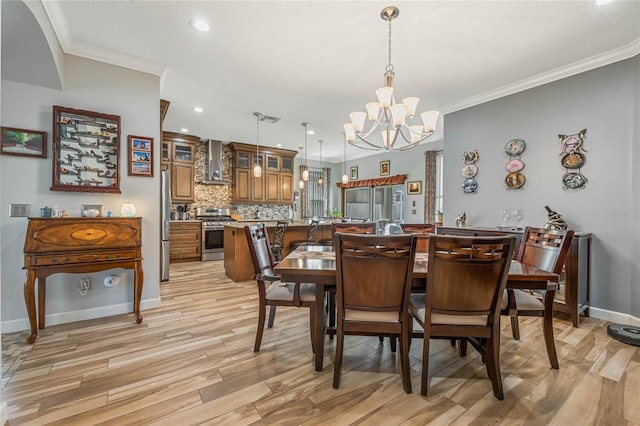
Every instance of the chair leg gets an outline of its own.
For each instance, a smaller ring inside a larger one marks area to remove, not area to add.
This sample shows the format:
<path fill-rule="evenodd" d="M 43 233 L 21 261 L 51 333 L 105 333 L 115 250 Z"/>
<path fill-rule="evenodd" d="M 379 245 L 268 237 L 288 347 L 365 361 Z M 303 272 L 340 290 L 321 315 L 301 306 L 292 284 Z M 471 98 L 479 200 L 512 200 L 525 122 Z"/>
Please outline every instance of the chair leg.
<path fill-rule="evenodd" d="M 544 302 L 545 306 L 543 320 L 543 333 L 546 349 L 551 366 L 554 369 L 559 369 L 559 366 L 555 344 L 553 326 L 553 305 L 554 291 L 547 291 L 545 295 Z"/>
<path fill-rule="evenodd" d="M 501 377 L 499 359 L 499 339 L 491 338 L 487 340 L 486 350 L 487 348 L 487 359 L 486 366 L 488 375 L 492 382 L 494 396 L 500 400 L 504 399 L 503 387 Z"/>
<path fill-rule="evenodd" d="M 428 377 L 429 355 L 429 348 L 430 340 L 425 329 L 425 334 L 423 346 L 422 374 L 421 381 L 421 395 L 427 396 L 428 392 Z"/>
<path fill-rule="evenodd" d="M 312 351 L 315 355 L 315 307 L 311 306 L 309 312 L 310 310 L 310 318 L 309 316 L 310 322 L 310 331 L 311 341 Z"/>
<path fill-rule="evenodd" d="M 412 388 L 410 372 L 409 360 L 409 356 L 408 354 L 410 338 L 407 329 L 406 322 L 403 326 L 402 332 L 400 336 L 400 364 L 401 370 L 403 387 L 406 394 L 412 394 Z M 391 337 L 395 340 L 393 336 Z"/>
<path fill-rule="evenodd" d="M 450 339 L 450 343 L 452 347 L 456 347 L 456 339 L 452 338 Z"/>
<path fill-rule="evenodd" d="M 520 340 L 519 325 L 518 318 L 517 314 L 510 316 L 511 327 L 513 338 L 516 340 Z"/>
<path fill-rule="evenodd" d="M 380 335 L 378 336 L 379 338 L 379 342 L 382 344 L 384 341 L 384 336 Z"/>
<path fill-rule="evenodd" d="M 329 322 L 329 327 L 333 329 L 336 325 L 336 310 L 335 301 L 336 293 L 333 291 L 328 291 L 328 301 L 327 305 Z M 329 339 L 332 340 L 333 338 L 333 334 L 329 334 Z"/>
<path fill-rule="evenodd" d="M 390 335 L 389 338 L 390 342 L 390 346 L 392 353 L 396 353 L 397 349 L 396 341 L 397 341 L 396 337 L 398 336 L 394 335 Z M 382 335 L 381 337 L 380 335 L 380 339 L 383 339 Z"/>
<path fill-rule="evenodd" d="M 339 323 L 338 325 L 335 354 L 334 367 L 334 371 L 333 388 L 338 389 L 340 385 L 341 375 L 341 371 L 343 355 L 344 333 L 343 326 Z"/>
<path fill-rule="evenodd" d="M 270 309 L 268 321 L 268 328 L 272 328 L 275 318 L 276 310 L 276 306 L 271 304 Z"/>
<path fill-rule="evenodd" d="M 460 341 L 459 351 L 459 355 L 464 358 L 467 354 L 467 348 L 468 340 L 464 338 L 462 338 L 458 341 Z"/>
<path fill-rule="evenodd" d="M 258 323 L 256 333 L 256 337 L 254 345 L 254 352 L 258 352 L 260 349 L 264 326 L 266 314 L 266 306 L 263 300 L 259 302 Z"/>

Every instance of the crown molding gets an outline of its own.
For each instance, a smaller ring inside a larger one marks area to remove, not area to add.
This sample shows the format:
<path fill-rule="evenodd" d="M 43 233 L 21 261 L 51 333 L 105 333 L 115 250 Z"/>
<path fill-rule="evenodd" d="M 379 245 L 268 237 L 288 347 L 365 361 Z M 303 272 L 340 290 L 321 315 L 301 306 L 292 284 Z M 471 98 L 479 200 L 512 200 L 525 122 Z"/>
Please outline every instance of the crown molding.
<path fill-rule="evenodd" d="M 64 53 L 78 56 L 98 61 L 155 75 L 162 76 L 167 67 L 165 65 L 118 52 L 112 50 L 73 41 L 70 34 L 67 23 L 64 17 L 62 10 L 58 1 L 50 1 L 40 0 L 56 35 Z"/>
<path fill-rule="evenodd" d="M 504 97 L 516 93 L 588 71 L 607 65 L 633 57 L 640 54 L 640 37 L 628 44 L 601 54 L 590 57 L 556 69 L 486 92 L 479 95 L 467 98 L 449 105 L 442 109 L 443 114 L 451 113 Z"/>

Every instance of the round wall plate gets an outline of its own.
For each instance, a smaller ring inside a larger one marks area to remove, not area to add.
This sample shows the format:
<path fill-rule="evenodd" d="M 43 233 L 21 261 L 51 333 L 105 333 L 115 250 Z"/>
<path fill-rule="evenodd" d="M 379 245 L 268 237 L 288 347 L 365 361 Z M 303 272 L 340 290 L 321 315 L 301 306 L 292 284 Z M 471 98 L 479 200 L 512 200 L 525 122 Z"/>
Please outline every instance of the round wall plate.
<path fill-rule="evenodd" d="M 467 164 L 462 170 L 462 175 L 466 178 L 472 178 L 476 175 L 478 171 L 477 167 L 473 164 Z"/>
<path fill-rule="evenodd" d="M 521 189 L 525 183 L 526 179 L 522 173 L 518 172 L 514 172 L 508 174 L 505 179 L 505 183 L 508 190 L 515 189 Z"/>
<path fill-rule="evenodd" d="M 505 152 L 510 156 L 518 156 L 522 154 L 526 148 L 525 141 L 521 139 L 513 139 L 508 142 L 505 146 Z"/>
<path fill-rule="evenodd" d="M 584 154 L 577 152 L 573 152 L 571 153 L 565 154 L 562 158 L 561 162 L 563 166 L 568 169 L 579 169 L 583 166 L 586 161 L 586 158 Z"/>
<path fill-rule="evenodd" d="M 464 193 L 475 193 L 477 189 L 477 181 L 473 178 L 468 178 L 466 179 L 465 179 L 462 186 L 463 188 Z"/>
<path fill-rule="evenodd" d="M 524 166 L 524 162 L 518 159 L 515 159 L 508 161 L 505 167 L 506 170 L 511 173 L 516 172 L 523 170 Z"/>
<path fill-rule="evenodd" d="M 565 174 L 562 178 L 563 184 L 563 189 L 582 189 L 586 186 L 587 178 L 580 173 L 570 172 Z"/>
<path fill-rule="evenodd" d="M 479 157 L 478 151 L 476 150 L 472 150 L 470 151 L 466 151 L 465 150 L 463 159 L 465 164 L 473 164 L 478 161 Z"/>

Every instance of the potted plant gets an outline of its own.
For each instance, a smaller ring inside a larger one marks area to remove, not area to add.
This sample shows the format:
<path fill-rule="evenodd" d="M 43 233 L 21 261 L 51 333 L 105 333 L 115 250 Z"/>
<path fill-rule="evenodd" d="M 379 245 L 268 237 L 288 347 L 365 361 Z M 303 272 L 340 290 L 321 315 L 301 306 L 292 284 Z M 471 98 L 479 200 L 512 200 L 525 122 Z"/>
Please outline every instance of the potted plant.
<path fill-rule="evenodd" d="M 435 224 L 441 226 L 443 223 L 443 211 L 441 210 L 437 210 L 436 213 L 436 217 Z"/>

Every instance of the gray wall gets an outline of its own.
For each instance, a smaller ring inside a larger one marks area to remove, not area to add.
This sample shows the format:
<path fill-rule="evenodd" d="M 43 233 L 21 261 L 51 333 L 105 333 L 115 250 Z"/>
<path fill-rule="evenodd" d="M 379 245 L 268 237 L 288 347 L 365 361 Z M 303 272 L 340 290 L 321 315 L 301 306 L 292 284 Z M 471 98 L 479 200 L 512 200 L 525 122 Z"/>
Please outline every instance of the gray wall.
<path fill-rule="evenodd" d="M 456 214 L 467 211 L 467 226 L 494 226 L 499 222 L 498 212 L 501 207 L 518 207 L 524 209 L 524 225 L 541 226 L 546 222 L 545 204 L 562 214 L 574 230 L 593 233 L 591 267 L 591 302 L 594 307 L 640 317 L 640 309 L 638 265 L 638 222 L 640 218 L 638 207 L 638 117 L 640 57 L 630 59 L 447 115 L 445 131 L 445 197 L 444 201 L 445 223 L 451 225 Z M 584 190 L 563 190 L 561 179 L 565 170 L 560 163 L 560 148 L 558 134 L 573 134 L 586 127 L 587 131 L 584 147 L 587 161 L 581 171 L 589 180 Z M 506 172 L 504 167 L 509 158 L 504 151 L 505 144 L 512 138 L 525 139 L 527 147 L 521 158 L 526 165 L 523 172 L 527 180 L 522 190 L 507 190 L 504 183 Z M 461 188 L 463 178 L 461 174 L 463 152 L 472 149 L 479 150 L 478 193 L 464 194 Z"/>
<path fill-rule="evenodd" d="M 75 216 L 79 216 L 81 204 L 103 204 L 104 208 L 118 214 L 123 201 L 135 201 L 138 215 L 143 218 L 144 289 L 142 294 L 143 308 L 159 305 L 159 219 L 160 192 L 159 187 L 159 77 L 73 56 L 65 55 L 64 91 L 2 80 L 2 126 L 46 131 L 48 136 L 48 155 L 46 159 L 0 156 L 0 226 L 2 314 L 2 332 L 28 329 L 28 324 L 22 290 L 25 274 L 22 269 L 23 259 L 22 253 L 27 222 L 25 218 L 9 218 L 9 203 L 30 203 L 32 215 L 38 215 L 40 207 L 55 205 Z M 121 194 L 70 193 L 50 190 L 52 175 L 52 105 L 82 109 L 121 116 L 120 183 Z M 81 275 L 69 274 L 56 274 L 47 279 L 47 325 L 132 311 L 132 271 L 117 269 L 88 275 L 93 279 L 93 287 L 85 297 L 80 295 L 76 286 Z M 126 139 L 129 134 L 154 137 L 155 163 L 154 178 L 127 176 L 127 162 Z M 102 285 L 105 276 L 115 274 L 121 277 L 120 287 L 107 288 Z"/>

